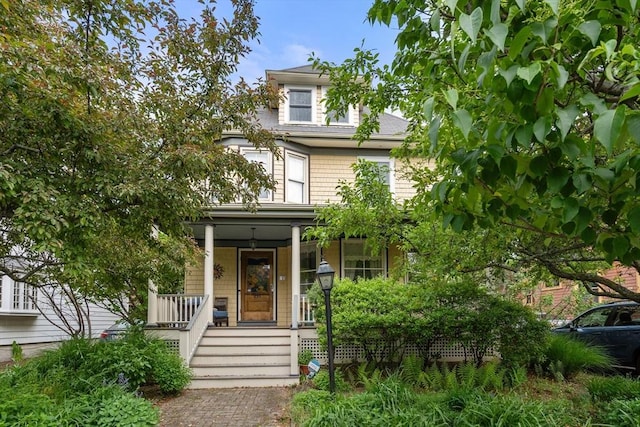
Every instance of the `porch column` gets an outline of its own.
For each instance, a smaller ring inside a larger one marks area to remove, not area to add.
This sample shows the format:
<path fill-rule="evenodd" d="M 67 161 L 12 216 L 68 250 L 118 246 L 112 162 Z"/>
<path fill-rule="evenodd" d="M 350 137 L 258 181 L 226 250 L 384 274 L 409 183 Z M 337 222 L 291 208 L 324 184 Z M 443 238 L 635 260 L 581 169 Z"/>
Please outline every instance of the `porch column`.
<path fill-rule="evenodd" d="M 292 223 L 291 228 L 292 249 L 291 272 L 291 285 L 292 289 L 291 293 L 292 297 L 292 328 L 297 329 L 299 324 L 300 302 L 300 223 Z"/>
<path fill-rule="evenodd" d="M 298 331 L 300 307 L 300 223 L 291 223 L 291 229 L 292 248 L 291 252 L 292 256 L 291 263 L 291 289 L 292 301 L 291 312 L 290 363 L 290 375 L 299 375 L 298 356 Z"/>
<path fill-rule="evenodd" d="M 153 326 L 157 325 L 158 319 L 158 291 L 156 286 L 153 281 L 149 278 L 148 285 L 148 299 L 147 322 L 147 326 Z M 153 239 L 158 239 L 158 229 L 156 225 L 153 225 L 150 234 Z"/>
<path fill-rule="evenodd" d="M 204 268 L 204 294 L 209 296 L 205 309 L 207 314 L 208 323 L 213 324 L 213 316 L 214 280 L 213 274 L 214 270 L 214 226 L 210 225 L 205 225 L 205 245 Z"/>

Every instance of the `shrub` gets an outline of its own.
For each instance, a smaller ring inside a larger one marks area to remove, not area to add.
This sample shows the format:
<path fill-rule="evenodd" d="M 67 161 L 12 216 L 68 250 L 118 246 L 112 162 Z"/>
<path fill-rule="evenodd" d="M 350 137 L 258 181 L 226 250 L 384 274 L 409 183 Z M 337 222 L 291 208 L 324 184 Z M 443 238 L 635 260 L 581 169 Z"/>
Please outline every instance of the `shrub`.
<path fill-rule="evenodd" d="M 586 385 L 588 391 L 594 401 L 610 401 L 616 399 L 640 399 L 640 383 L 638 380 L 620 376 L 602 377 L 597 376 L 590 379 Z"/>
<path fill-rule="evenodd" d="M 330 386 L 329 375 L 329 371 L 323 369 L 318 372 L 313 378 L 313 385 L 320 390 L 329 391 Z M 346 382 L 342 374 L 338 369 L 334 373 L 335 386 L 336 392 L 345 392 L 351 389 L 350 385 Z"/>
<path fill-rule="evenodd" d="M 151 361 L 151 376 L 158 385 L 161 391 L 166 394 L 174 394 L 179 392 L 185 388 L 191 380 L 192 376 L 192 372 L 179 355 L 169 351 L 164 342 L 156 341 L 152 348 L 154 349 Z"/>
<path fill-rule="evenodd" d="M 581 341 L 572 338 L 566 334 L 552 334 L 545 352 L 545 356 L 543 364 L 543 369 L 549 374 L 559 380 L 568 379 L 574 376 L 579 372 L 589 369 L 609 369 L 613 362 L 611 358 L 603 348 L 589 345 Z"/>

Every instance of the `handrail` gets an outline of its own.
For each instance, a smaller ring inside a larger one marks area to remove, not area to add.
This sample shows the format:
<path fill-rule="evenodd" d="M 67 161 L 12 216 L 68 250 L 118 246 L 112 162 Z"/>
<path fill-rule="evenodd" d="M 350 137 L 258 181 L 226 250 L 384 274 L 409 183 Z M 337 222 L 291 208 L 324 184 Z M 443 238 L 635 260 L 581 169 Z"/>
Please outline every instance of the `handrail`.
<path fill-rule="evenodd" d="M 180 330 L 179 336 L 180 344 L 180 354 L 188 366 L 197 348 L 202 337 L 208 326 L 208 317 L 205 309 L 207 305 L 207 300 L 210 295 L 206 295 L 201 299 L 200 303 L 187 324 L 184 328 Z"/>
<path fill-rule="evenodd" d="M 313 325 L 315 322 L 315 318 L 314 313 L 313 306 L 310 300 L 307 295 L 303 294 L 300 297 L 300 309 L 301 313 L 300 318 L 300 323 L 306 325 Z"/>

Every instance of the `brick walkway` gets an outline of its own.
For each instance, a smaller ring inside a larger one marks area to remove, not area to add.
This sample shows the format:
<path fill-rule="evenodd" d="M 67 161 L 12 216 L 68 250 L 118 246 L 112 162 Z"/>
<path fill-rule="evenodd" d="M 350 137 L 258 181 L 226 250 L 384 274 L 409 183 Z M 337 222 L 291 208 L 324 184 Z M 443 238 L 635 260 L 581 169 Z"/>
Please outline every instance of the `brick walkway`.
<path fill-rule="evenodd" d="M 280 427 L 291 426 L 288 411 L 293 389 L 285 387 L 274 387 L 272 388 L 249 388 L 184 390 L 180 396 L 163 399 L 155 404 L 161 409 L 159 426 L 166 427 L 192 426 L 197 427 Z"/>

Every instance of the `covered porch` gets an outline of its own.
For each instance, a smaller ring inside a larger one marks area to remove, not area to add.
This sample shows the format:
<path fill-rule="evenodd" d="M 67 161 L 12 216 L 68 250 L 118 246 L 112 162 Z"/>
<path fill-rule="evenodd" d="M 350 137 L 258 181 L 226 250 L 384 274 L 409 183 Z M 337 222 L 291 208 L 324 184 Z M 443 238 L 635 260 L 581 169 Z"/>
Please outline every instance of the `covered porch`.
<path fill-rule="evenodd" d="M 159 294 L 152 282 L 149 286 L 147 323 L 150 331 L 171 343 L 199 377 L 227 376 L 230 371 L 240 372 L 245 367 L 252 372 L 253 384 L 263 384 L 266 377 L 279 378 L 273 385 L 288 384 L 299 379 L 298 352 L 300 340 L 299 328 L 314 326 L 313 311 L 305 292 L 315 279 L 315 271 L 320 259 L 319 250 L 314 243 L 301 242 L 301 236 L 305 227 L 313 224 L 315 216 L 312 207 L 298 208 L 269 206 L 254 213 L 240 211 L 236 208 L 220 209 L 201 221 L 189 224 L 199 245 L 203 250 L 202 259 L 187 268 L 183 294 Z M 214 318 L 214 311 L 226 319 Z"/>

